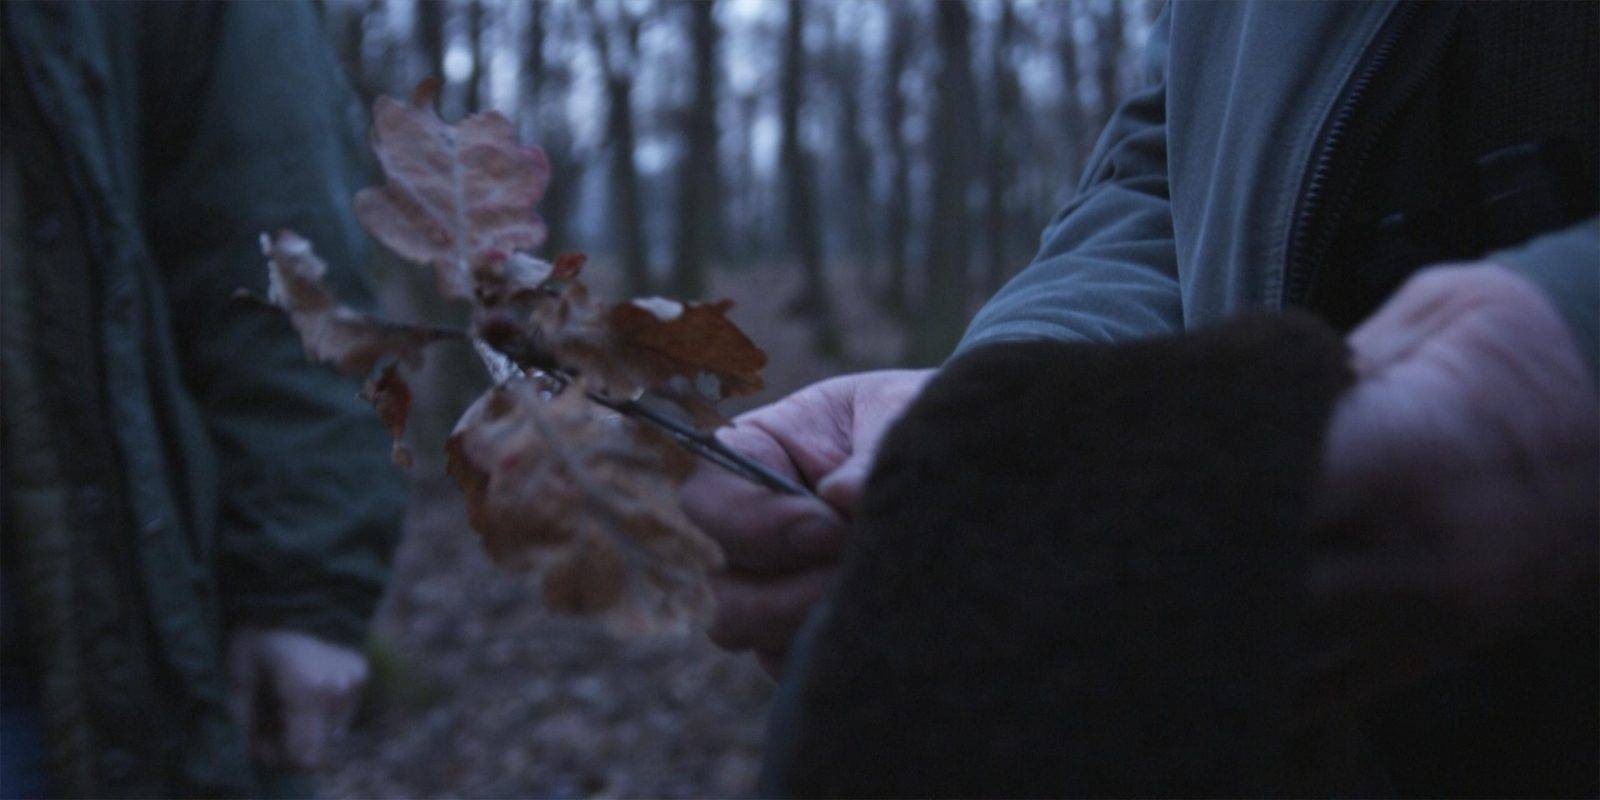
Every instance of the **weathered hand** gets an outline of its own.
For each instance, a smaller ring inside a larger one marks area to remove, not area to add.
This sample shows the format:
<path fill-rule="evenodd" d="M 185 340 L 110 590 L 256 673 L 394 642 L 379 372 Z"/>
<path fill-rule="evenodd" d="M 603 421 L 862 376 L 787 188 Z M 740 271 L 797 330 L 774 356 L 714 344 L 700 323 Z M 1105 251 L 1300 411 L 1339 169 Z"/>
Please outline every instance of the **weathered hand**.
<path fill-rule="evenodd" d="M 881 437 L 927 381 L 932 371 L 902 370 L 865 373 L 826 380 L 743 416 L 718 434 L 729 446 L 816 490 L 823 500 L 780 495 L 751 484 L 715 466 L 703 464 L 683 489 L 685 510 L 726 552 L 729 567 L 713 581 L 718 610 L 711 632 L 712 639 L 728 649 L 753 649 L 770 672 L 776 672 L 793 636 L 834 575 L 843 541 L 843 520 L 852 515 Z"/>
<path fill-rule="evenodd" d="M 330 741 L 347 727 L 369 673 L 366 658 L 359 651 L 292 630 L 247 628 L 237 630 L 229 641 L 227 657 L 231 712 L 249 737 L 255 759 L 267 765 L 299 771 L 313 770 L 323 763 Z"/>
<path fill-rule="evenodd" d="M 1594 594 L 1597 571 L 1597 477 L 1600 473 L 1600 432 L 1595 385 L 1567 327 L 1542 291 L 1509 270 L 1489 264 L 1432 268 L 1413 279 L 1349 337 L 1358 382 L 1337 407 L 1328 432 L 1319 515 L 1334 552 L 1311 575 L 1311 590 L 1338 613 L 1365 621 L 1379 633 L 1346 655 L 1349 681 L 1376 690 L 1426 666 L 1436 656 L 1454 654 L 1498 640 L 1537 624 L 1548 608 Z"/>

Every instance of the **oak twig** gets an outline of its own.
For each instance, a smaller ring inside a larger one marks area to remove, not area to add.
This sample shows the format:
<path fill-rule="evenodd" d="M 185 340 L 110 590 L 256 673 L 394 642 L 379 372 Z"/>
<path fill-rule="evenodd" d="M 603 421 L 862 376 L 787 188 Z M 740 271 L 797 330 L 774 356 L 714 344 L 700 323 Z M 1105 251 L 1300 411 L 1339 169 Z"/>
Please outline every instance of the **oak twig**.
<path fill-rule="evenodd" d="M 627 417 L 661 430 L 690 452 L 758 485 L 789 495 L 805 496 L 814 494 L 807 488 L 730 448 L 710 433 L 699 430 L 635 400 L 617 400 L 592 391 L 585 391 L 585 398 Z M 447 340 L 468 340 L 496 383 L 525 373 L 525 369 L 534 369 L 564 387 L 571 383 L 572 376 L 560 367 L 554 356 L 525 337 L 498 337 L 492 342 L 473 335 L 466 329 L 449 326 L 398 322 L 367 314 L 365 319 L 371 324 L 417 335 L 426 343 Z M 240 290 L 231 297 L 234 302 L 287 313 L 283 308 L 248 290 Z"/>
<path fill-rule="evenodd" d="M 814 494 L 807 488 L 730 448 L 711 433 L 699 430 L 635 400 L 618 400 L 593 391 L 585 391 L 586 398 L 620 414 L 663 431 L 681 446 L 698 456 L 756 484 L 789 495 L 805 496 Z M 543 373 L 564 387 L 572 381 L 572 376 L 558 364 L 554 356 L 526 337 L 497 337 L 497 341 L 489 342 L 473 336 L 473 342 L 493 375 L 499 372 L 484 351 L 489 351 L 499 358 Z"/>

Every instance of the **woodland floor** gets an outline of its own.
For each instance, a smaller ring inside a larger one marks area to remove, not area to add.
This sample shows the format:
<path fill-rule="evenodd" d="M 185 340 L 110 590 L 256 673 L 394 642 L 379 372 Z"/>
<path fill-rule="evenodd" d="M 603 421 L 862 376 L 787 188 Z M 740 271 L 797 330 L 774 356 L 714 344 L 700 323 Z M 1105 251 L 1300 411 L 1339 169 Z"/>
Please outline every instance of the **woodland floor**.
<path fill-rule="evenodd" d="M 539 607 L 538 592 L 525 578 L 492 568 L 467 526 L 456 489 L 420 463 L 394 583 L 375 623 L 373 696 L 320 782 L 325 797 L 733 797 L 750 795 L 758 769 L 766 712 L 773 685 L 751 657 L 724 653 L 705 640 L 618 641 L 590 622 L 549 615 Z M 810 324 L 787 313 L 786 304 L 799 292 L 793 271 L 771 269 L 716 276 L 710 296 L 735 298 L 733 317 L 771 357 L 765 392 L 738 407 L 763 403 L 825 376 L 891 363 L 900 351 L 901 336 L 851 280 L 835 283 L 841 327 L 849 352 L 845 360 L 823 360 L 810 353 Z"/>

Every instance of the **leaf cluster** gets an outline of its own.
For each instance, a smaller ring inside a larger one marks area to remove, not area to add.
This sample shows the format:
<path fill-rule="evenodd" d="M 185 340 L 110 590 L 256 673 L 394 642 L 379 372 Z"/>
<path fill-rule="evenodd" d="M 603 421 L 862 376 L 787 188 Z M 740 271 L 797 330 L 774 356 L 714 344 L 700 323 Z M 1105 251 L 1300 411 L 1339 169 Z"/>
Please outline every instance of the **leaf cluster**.
<path fill-rule="evenodd" d="M 496 381 L 460 418 L 444 447 L 447 469 L 466 495 L 468 518 L 494 562 L 539 573 L 545 604 L 553 610 L 598 615 L 627 633 L 683 630 L 708 620 L 712 605 L 706 575 L 723 563 L 721 551 L 680 510 L 676 491 L 694 465 L 691 450 L 778 488 L 792 488 L 721 447 L 708 432 L 723 422 L 716 401 L 760 390 L 766 357 L 727 316 L 732 302 L 683 302 L 654 296 L 609 303 L 592 296 L 581 277 L 586 257 L 570 253 L 546 262 L 532 254 L 546 238 L 536 207 L 551 177 L 543 151 L 516 143 L 510 121 L 492 110 L 447 124 L 432 109 L 437 80 L 421 84 L 408 104 L 384 97 L 375 102 L 373 146 L 387 183 L 358 192 L 354 208 L 365 229 L 402 258 L 434 271 L 441 296 L 471 306 L 471 325 L 466 331 L 386 320 L 341 304 L 323 282 L 327 269 L 308 241 L 289 230 L 261 237 L 270 275 L 267 301 L 287 314 L 311 358 L 367 380 L 363 392 L 395 440 L 395 462 L 408 468 L 413 460 L 404 436 L 412 398 L 406 376 L 419 365 L 425 345 L 447 338 L 468 338 Z M 658 398 L 684 411 L 686 424 L 645 403 Z"/>

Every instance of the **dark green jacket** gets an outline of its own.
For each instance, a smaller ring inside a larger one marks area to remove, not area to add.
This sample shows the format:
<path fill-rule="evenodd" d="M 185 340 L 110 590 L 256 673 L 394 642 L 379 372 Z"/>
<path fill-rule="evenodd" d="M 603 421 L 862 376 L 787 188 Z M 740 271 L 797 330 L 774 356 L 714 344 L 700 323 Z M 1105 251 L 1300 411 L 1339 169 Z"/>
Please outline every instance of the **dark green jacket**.
<path fill-rule="evenodd" d="M 360 180 L 352 121 L 361 118 L 308 3 L 7 3 L 0 6 L 6 160 L 3 351 L 5 573 L 25 607 L 57 792 L 95 795 L 232 794 L 256 791 L 240 733 L 227 719 L 221 655 L 227 630 L 241 624 L 291 627 L 352 644 L 359 641 L 383 588 L 404 499 L 383 431 L 350 382 L 308 361 L 283 318 L 229 302 L 237 287 L 265 290 L 257 234 L 290 226 L 314 241 L 334 270 L 331 280 L 341 296 L 363 298 L 363 238 L 349 207 Z"/>
<path fill-rule="evenodd" d="M 1170 2 L 1152 29 L 1140 69 L 1145 84 L 1123 102 L 1106 126 L 1072 199 L 1043 234 L 1041 249 L 1032 264 L 979 310 L 958 350 L 962 353 L 993 341 L 1028 339 L 1121 341 L 1193 329 L 1245 311 L 1306 305 L 1305 276 L 1320 268 L 1314 249 L 1300 246 L 1339 224 L 1322 167 L 1344 163 L 1368 143 L 1352 120 L 1370 119 L 1415 90 L 1407 78 L 1429 74 L 1420 61 L 1451 30 L 1454 3 L 1299 3 Z M 1568 322 L 1580 349 L 1594 366 L 1600 359 L 1600 222 L 1590 218 L 1497 252 L 1477 254 L 1516 270 L 1544 289 Z"/>

